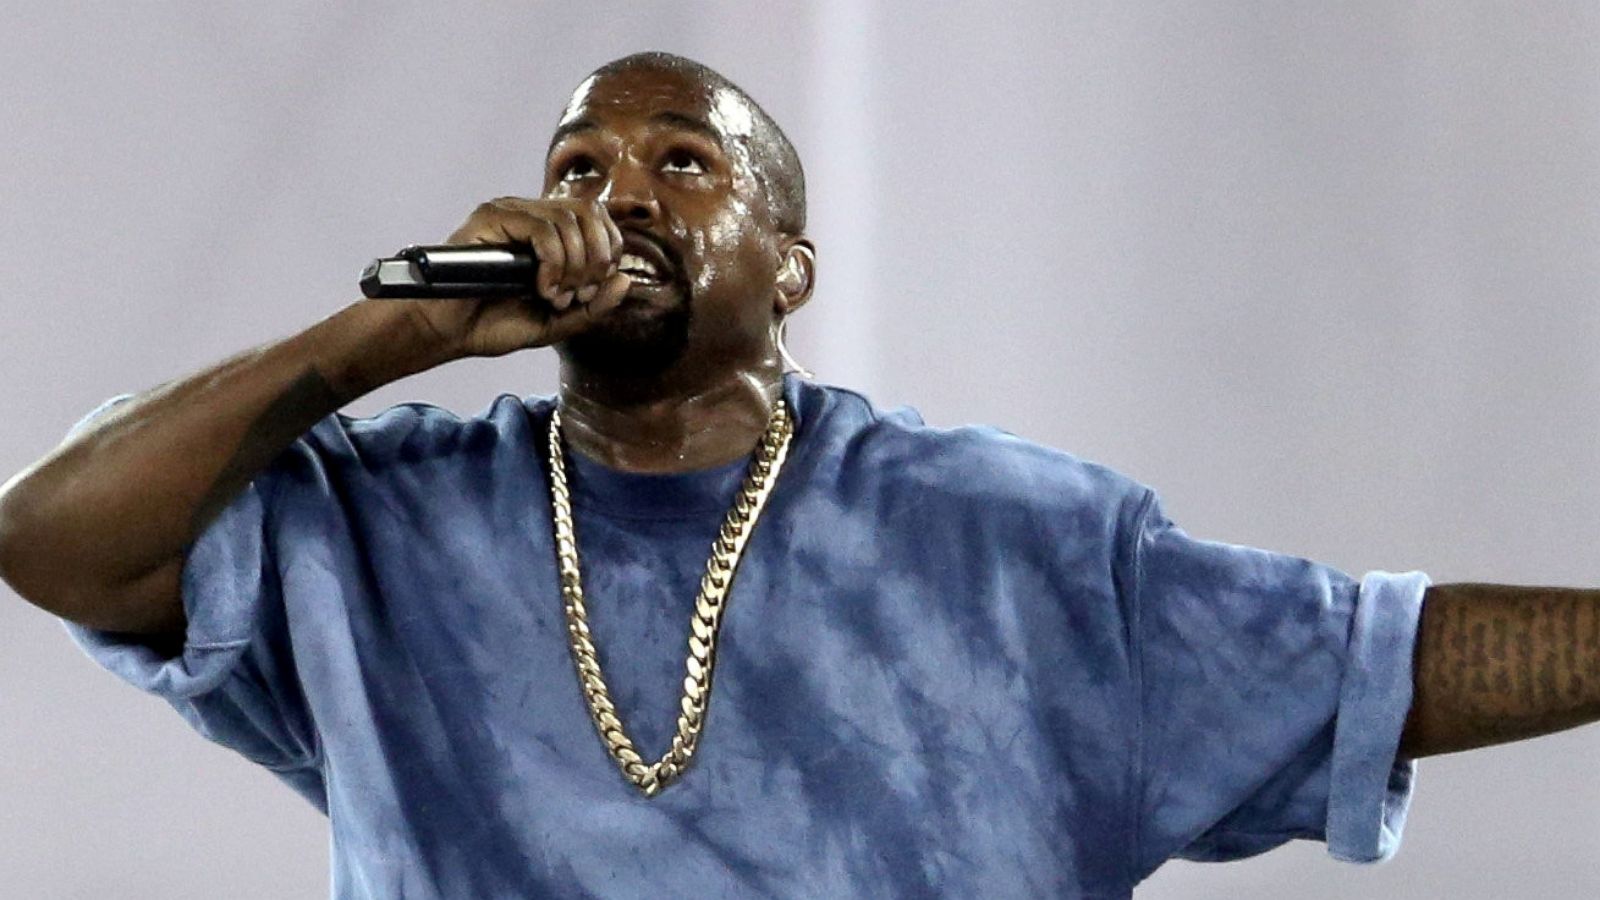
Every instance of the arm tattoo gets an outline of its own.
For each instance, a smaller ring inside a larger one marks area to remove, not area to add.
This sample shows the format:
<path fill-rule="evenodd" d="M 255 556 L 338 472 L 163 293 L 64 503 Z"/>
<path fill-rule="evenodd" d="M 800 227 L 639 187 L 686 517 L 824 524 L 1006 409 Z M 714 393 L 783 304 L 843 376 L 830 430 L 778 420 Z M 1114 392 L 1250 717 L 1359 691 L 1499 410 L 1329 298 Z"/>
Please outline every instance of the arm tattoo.
<path fill-rule="evenodd" d="M 1414 696 L 1401 746 L 1402 755 L 1413 757 L 1461 750 L 1536 736 L 1600 719 L 1600 591 L 1553 587 L 1529 587 L 1468 583 L 1430 586 L 1424 603 L 1414 662 Z"/>

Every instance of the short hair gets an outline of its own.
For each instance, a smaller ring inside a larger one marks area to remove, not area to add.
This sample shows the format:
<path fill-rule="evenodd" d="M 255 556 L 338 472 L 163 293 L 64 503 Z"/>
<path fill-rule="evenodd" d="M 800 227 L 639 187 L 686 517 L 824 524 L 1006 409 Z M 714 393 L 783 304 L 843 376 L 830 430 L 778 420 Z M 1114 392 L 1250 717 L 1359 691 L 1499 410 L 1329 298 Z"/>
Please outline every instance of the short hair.
<path fill-rule="evenodd" d="M 806 202 L 804 172 L 797 152 L 778 124 L 748 93 L 718 72 L 694 60 L 662 51 L 647 51 L 632 54 L 609 62 L 591 73 L 592 78 L 641 69 L 653 69 L 687 76 L 716 89 L 725 89 L 747 106 L 752 115 L 752 142 L 756 168 L 754 174 L 762 188 L 778 229 L 794 236 L 803 233 L 806 223 Z"/>

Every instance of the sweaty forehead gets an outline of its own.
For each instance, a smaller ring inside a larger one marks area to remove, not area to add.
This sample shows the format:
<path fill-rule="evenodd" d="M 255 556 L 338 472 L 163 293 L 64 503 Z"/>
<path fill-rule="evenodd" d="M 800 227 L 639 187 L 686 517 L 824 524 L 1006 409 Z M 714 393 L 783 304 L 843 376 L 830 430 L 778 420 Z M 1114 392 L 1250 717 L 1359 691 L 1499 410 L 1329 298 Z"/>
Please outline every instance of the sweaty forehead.
<path fill-rule="evenodd" d="M 649 119 L 661 113 L 673 113 L 703 122 L 722 137 L 724 144 L 748 142 L 753 132 L 754 122 L 748 107 L 735 91 L 682 73 L 648 68 L 643 68 L 589 77 L 575 90 L 558 123 L 558 129 L 582 120 L 601 125 L 610 120 L 625 118 Z"/>

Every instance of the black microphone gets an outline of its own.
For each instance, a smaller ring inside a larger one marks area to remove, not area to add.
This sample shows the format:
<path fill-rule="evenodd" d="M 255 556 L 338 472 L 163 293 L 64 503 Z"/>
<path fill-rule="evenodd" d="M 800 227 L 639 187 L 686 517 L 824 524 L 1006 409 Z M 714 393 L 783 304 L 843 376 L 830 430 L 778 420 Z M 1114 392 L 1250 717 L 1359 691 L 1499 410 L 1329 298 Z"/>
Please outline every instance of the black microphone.
<path fill-rule="evenodd" d="M 363 294 L 371 298 L 486 297 L 536 294 L 537 258 L 524 246 L 482 244 L 478 245 L 409 245 L 392 257 L 374 259 L 362 272 L 359 283 Z"/>

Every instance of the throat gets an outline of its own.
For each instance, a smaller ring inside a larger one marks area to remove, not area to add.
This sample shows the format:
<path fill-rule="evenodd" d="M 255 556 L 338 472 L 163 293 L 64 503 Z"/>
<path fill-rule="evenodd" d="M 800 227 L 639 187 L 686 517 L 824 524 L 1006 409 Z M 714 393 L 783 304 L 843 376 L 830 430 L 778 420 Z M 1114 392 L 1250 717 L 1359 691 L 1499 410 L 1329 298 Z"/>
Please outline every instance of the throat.
<path fill-rule="evenodd" d="M 714 468 L 748 456 L 766 431 L 782 391 L 782 372 L 742 374 L 704 390 L 620 402 L 564 380 L 560 402 L 563 435 L 572 449 L 610 468 L 641 473 L 672 473 Z"/>

